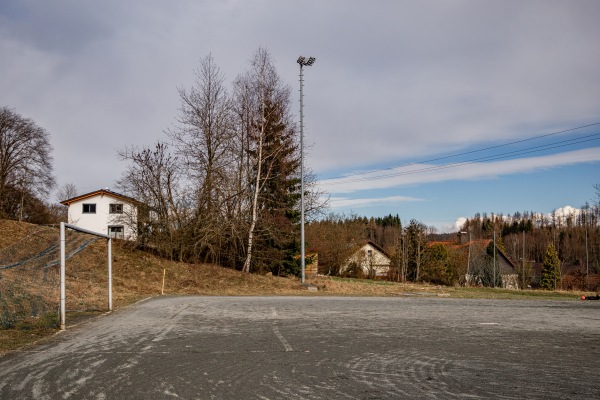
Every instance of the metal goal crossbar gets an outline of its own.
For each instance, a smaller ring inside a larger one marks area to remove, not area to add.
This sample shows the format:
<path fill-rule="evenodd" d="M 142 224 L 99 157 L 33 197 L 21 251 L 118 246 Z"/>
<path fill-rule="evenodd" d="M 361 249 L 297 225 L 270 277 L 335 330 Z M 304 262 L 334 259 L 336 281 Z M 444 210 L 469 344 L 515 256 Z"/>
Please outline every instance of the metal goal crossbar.
<path fill-rule="evenodd" d="M 66 327 L 66 265 L 66 249 L 66 229 L 70 229 L 76 231 L 96 236 L 107 239 L 108 251 L 107 249 L 108 257 L 108 307 L 109 311 L 112 311 L 112 267 L 111 236 L 88 230 L 62 222 L 60 224 L 60 329 L 65 331 Z"/>

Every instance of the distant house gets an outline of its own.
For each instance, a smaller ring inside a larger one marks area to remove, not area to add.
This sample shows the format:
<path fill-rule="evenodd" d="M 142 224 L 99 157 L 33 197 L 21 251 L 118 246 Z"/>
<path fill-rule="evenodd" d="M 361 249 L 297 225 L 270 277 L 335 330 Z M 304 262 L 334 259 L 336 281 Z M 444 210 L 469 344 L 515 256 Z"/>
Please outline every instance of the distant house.
<path fill-rule="evenodd" d="M 105 189 L 101 189 L 62 201 L 61 204 L 68 206 L 68 223 L 91 231 L 106 234 L 114 238 L 131 240 L 135 240 L 137 236 L 137 224 L 138 208 L 139 202 L 133 198 Z"/>
<path fill-rule="evenodd" d="M 318 270 L 319 266 L 318 261 L 318 253 L 314 251 L 310 251 L 305 253 L 305 277 L 313 277 L 318 275 Z M 296 260 L 300 263 L 301 255 L 297 254 L 294 258 Z"/>
<path fill-rule="evenodd" d="M 390 268 L 391 258 L 382 248 L 372 241 L 369 241 L 364 244 L 355 252 L 349 257 L 341 271 L 348 273 L 357 268 L 361 271 L 363 275 L 371 278 L 387 276 Z"/>
<path fill-rule="evenodd" d="M 492 275 L 495 266 L 496 274 L 500 276 L 502 288 L 511 289 L 519 289 L 519 278 L 517 268 L 507 255 L 498 247 L 496 247 L 496 256 L 495 261 L 493 256 L 494 245 L 493 240 L 488 239 L 470 241 L 471 251 L 469 270 L 466 277 L 468 283 L 480 283 L 484 268 L 487 268 L 487 274 L 489 275 L 489 269 L 492 268 Z"/>
<path fill-rule="evenodd" d="M 441 244 L 452 250 L 459 251 L 465 254 L 467 262 L 466 283 L 473 285 L 479 285 L 488 283 L 493 285 L 493 276 L 499 277 L 501 287 L 508 289 L 519 289 L 519 280 L 517 268 L 507 255 L 498 247 L 496 247 L 496 257 L 494 262 L 494 242 L 490 239 L 464 240 L 464 236 L 459 235 L 457 241 L 451 241 L 431 242 L 427 245 Z"/>

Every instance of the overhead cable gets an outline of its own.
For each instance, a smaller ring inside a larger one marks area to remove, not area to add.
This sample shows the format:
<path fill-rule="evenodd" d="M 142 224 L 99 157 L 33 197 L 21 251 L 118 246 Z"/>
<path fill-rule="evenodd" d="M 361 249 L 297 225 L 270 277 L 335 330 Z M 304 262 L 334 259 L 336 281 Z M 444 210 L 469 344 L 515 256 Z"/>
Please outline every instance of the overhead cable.
<path fill-rule="evenodd" d="M 596 133 L 581 137 L 564 140 L 534 147 L 481 157 L 469 160 L 430 166 L 409 171 L 396 172 L 380 175 L 370 176 L 361 178 L 360 176 L 370 174 L 376 174 L 380 172 L 397 170 L 405 167 L 421 165 L 432 162 L 485 151 L 534 140 L 600 124 L 600 122 L 561 131 L 503 144 L 437 158 L 391 167 L 358 173 L 343 177 L 323 179 L 319 182 L 327 182 L 328 185 L 333 185 L 383 179 L 390 177 L 408 175 L 442 169 L 451 168 L 483 161 L 490 161 L 507 158 L 513 156 L 535 153 L 556 148 L 565 147 L 600 139 L 600 133 Z"/>

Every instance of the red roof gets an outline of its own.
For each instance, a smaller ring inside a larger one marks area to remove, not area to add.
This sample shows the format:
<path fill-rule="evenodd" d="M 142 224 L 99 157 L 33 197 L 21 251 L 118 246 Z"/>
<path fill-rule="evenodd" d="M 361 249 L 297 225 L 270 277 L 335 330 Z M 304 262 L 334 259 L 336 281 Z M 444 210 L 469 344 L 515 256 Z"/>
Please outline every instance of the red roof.
<path fill-rule="evenodd" d="M 445 246 L 450 249 L 455 249 L 467 251 L 470 246 L 471 252 L 485 252 L 490 244 L 494 241 L 491 239 L 475 239 L 464 243 L 459 243 L 456 241 L 437 241 L 429 242 L 427 246 L 432 246 L 436 244 L 440 244 Z M 505 253 L 499 248 L 497 248 L 498 253 L 508 262 L 513 269 L 516 269 L 515 265 Z"/>
<path fill-rule="evenodd" d="M 90 198 L 98 195 L 103 196 L 109 196 L 121 200 L 131 203 L 137 204 L 141 203 L 135 199 L 125 195 L 111 191 L 107 189 L 101 189 L 74 197 L 70 199 L 64 200 L 59 203 L 68 206 L 72 203 Z"/>

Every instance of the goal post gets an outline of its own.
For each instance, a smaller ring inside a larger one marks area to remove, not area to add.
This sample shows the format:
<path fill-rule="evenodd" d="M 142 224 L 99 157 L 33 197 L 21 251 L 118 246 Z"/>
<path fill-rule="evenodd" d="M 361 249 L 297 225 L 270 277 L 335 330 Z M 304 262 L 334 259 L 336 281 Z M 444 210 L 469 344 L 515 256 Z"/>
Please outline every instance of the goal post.
<path fill-rule="evenodd" d="M 92 235 L 107 239 L 108 251 L 107 249 L 108 257 L 108 307 L 109 311 L 112 311 L 112 265 L 111 236 L 81 228 L 67 223 L 61 222 L 60 225 L 60 329 L 65 331 L 66 327 L 66 253 L 66 229 L 69 229 L 83 233 Z"/>

